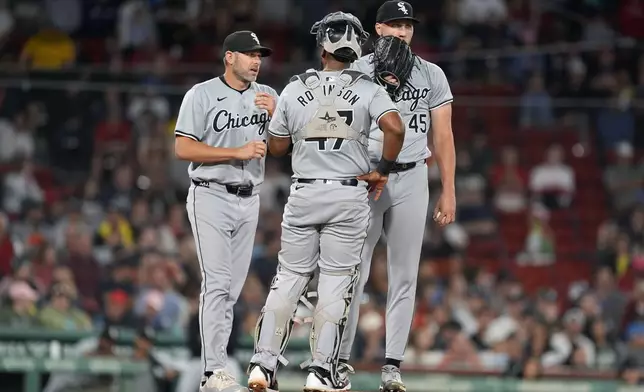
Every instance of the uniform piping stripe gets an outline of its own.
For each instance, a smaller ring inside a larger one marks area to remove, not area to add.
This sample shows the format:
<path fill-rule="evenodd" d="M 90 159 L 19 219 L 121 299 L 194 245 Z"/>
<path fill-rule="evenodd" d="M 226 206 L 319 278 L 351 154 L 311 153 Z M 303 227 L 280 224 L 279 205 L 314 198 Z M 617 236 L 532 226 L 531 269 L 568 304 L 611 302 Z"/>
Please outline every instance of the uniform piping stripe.
<path fill-rule="evenodd" d="M 281 138 L 290 138 L 291 136 L 290 134 L 286 135 L 278 133 L 276 133 L 273 131 L 269 129 L 268 133 L 269 133 L 270 136 Z"/>
<path fill-rule="evenodd" d="M 377 116 L 376 123 L 378 123 L 380 121 L 381 117 L 390 112 L 400 112 L 396 109 L 389 109 L 385 111 L 384 112 Z"/>
<path fill-rule="evenodd" d="M 449 99 L 441 103 L 430 108 L 429 110 L 433 110 L 445 105 L 453 102 L 453 98 L 451 99 Z"/>
<path fill-rule="evenodd" d="M 207 367 L 207 356 L 205 352 L 206 349 L 204 333 L 204 327 L 203 323 L 204 311 L 205 294 L 207 286 L 206 278 L 206 274 L 203 257 L 199 232 L 198 227 L 196 209 L 196 193 L 198 187 L 193 185 L 193 216 L 195 228 L 197 247 L 200 256 L 198 257 L 203 281 L 200 295 L 199 310 L 200 337 L 201 339 L 201 349 L 204 360 L 204 367 L 203 371 L 205 374 Z"/>
<path fill-rule="evenodd" d="M 189 138 L 196 141 L 201 141 L 197 137 L 191 134 L 177 130 L 175 130 L 175 135 Z"/>

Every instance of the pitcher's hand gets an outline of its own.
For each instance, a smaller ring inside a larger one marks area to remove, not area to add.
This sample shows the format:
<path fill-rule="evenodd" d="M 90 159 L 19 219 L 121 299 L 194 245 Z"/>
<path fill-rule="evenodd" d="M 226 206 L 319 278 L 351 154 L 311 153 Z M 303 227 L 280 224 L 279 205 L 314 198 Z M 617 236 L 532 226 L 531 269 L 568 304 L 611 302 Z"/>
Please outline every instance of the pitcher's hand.
<path fill-rule="evenodd" d="M 243 146 L 237 149 L 236 154 L 236 158 L 240 160 L 248 160 L 262 158 L 266 155 L 266 144 L 262 141 L 256 140 L 250 142 Z"/>
<path fill-rule="evenodd" d="M 260 109 L 266 110 L 271 118 L 275 109 L 276 103 L 275 98 L 271 95 L 264 92 L 260 92 L 256 94 L 254 102 L 256 106 Z"/>
<path fill-rule="evenodd" d="M 438 201 L 433 215 L 434 221 L 442 227 L 446 226 L 455 221 L 456 208 L 455 193 L 452 191 L 443 191 Z"/>

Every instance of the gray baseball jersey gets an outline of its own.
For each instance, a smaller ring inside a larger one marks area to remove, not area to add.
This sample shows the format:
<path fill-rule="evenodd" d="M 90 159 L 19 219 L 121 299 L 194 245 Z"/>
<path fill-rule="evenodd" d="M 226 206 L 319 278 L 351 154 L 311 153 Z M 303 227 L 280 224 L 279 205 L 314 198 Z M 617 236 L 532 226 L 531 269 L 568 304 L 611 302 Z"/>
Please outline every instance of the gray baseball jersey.
<path fill-rule="evenodd" d="M 366 138 L 369 134 L 372 123 L 377 124 L 381 116 L 391 111 L 397 110 L 384 88 L 366 79 L 355 80 L 343 89 L 336 85 L 341 72 L 318 72 L 321 77 L 321 90 L 325 96 L 336 97 L 334 103 L 337 113 L 352 130 L 365 137 L 363 141 L 357 140 L 360 136 L 348 139 L 334 138 L 306 138 L 298 141 L 295 132 L 304 128 L 318 112 L 320 104 L 311 89 L 307 88 L 297 77 L 293 78 L 282 92 L 269 127 L 270 134 L 279 137 L 290 137 L 295 140 L 292 154 L 293 178 L 339 179 L 352 178 L 367 173 L 370 169 Z M 334 123 L 336 114 L 324 112 L 324 116 L 320 112 L 320 120 L 325 123 Z"/>
<path fill-rule="evenodd" d="M 259 92 L 269 93 L 277 99 L 278 95 L 275 90 L 268 86 L 251 82 L 249 89 L 242 91 L 235 90 L 227 84 L 222 76 L 195 85 L 185 94 L 178 115 L 175 134 L 193 139 L 214 147 L 233 148 L 240 147 L 253 140 L 266 140 L 266 126 L 270 120 L 267 111 L 259 109 L 254 104 L 255 95 Z M 197 180 L 212 181 L 222 184 L 247 184 L 260 185 L 264 178 L 264 158 L 245 161 L 231 161 L 211 164 L 192 162 L 188 171 L 191 178 Z"/>
<path fill-rule="evenodd" d="M 356 297 L 361 297 L 368 278 L 373 252 L 383 233 L 386 238 L 389 268 L 386 320 L 386 338 L 385 357 L 398 360 L 403 359 L 415 308 L 415 295 L 419 262 L 424 236 L 429 197 L 426 165 L 422 161 L 430 155 L 427 145 L 427 132 L 431 125 L 430 111 L 437 109 L 453 100 L 449 85 L 442 70 L 436 65 L 418 58 L 408 84 L 395 100 L 406 126 L 405 141 L 397 162 L 416 163 L 406 170 L 391 174 L 379 200 L 372 201 L 370 224 L 362 256 L 361 275 L 356 290 Z M 359 301 L 353 301 L 341 347 L 340 358 L 349 360 L 357 327 L 359 311 Z M 372 127 L 369 144 L 372 163 L 380 157 L 382 134 Z M 373 76 L 372 54 L 359 59 L 355 67 Z"/>
<path fill-rule="evenodd" d="M 186 207 L 196 246 L 202 277 L 199 310 L 203 372 L 227 368 L 226 348 L 232 327 L 233 307 L 243 287 L 250 264 L 259 213 L 258 187 L 264 180 L 264 158 L 245 161 L 234 160 L 210 164 L 192 162 L 188 170 L 190 176 L 195 182 L 189 189 Z M 269 119 L 267 111 L 258 109 L 254 103 L 257 92 L 265 92 L 277 97 L 276 91 L 267 86 L 253 83 L 244 91 L 235 90 L 227 84 L 222 76 L 193 86 L 186 94 L 181 105 L 175 130 L 176 135 L 190 138 L 214 147 L 236 148 L 254 140 L 266 140 L 266 129 Z M 243 195 L 229 185 L 254 185 L 251 195 Z"/>
<path fill-rule="evenodd" d="M 417 57 L 415 65 L 410 76 L 408 86 L 404 87 L 401 93 L 394 100 L 406 126 L 405 141 L 402 149 L 398 157 L 398 162 L 415 162 L 425 159 L 431 155 L 427 145 L 427 133 L 431 126 L 431 120 L 430 111 L 453 101 L 453 96 L 447 79 L 441 68 L 434 64 Z M 382 154 L 382 141 L 383 135 L 376 124 L 372 124 L 370 135 L 369 151 L 372 162 L 378 162 Z M 354 68 L 373 77 L 374 69 L 372 62 L 373 54 L 365 55 L 351 66 Z"/>
<path fill-rule="evenodd" d="M 354 70 L 334 72 L 310 72 L 294 77 L 282 92 L 274 115 L 269 126 L 269 133 L 276 137 L 289 137 L 293 142 L 292 165 L 296 181 L 292 186 L 283 215 L 278 269 L 257 327 L 256 350 L 251 362 L 259 364 L 270 370 L 276 370 L 278 357 L 288 339 L 291 321 L 298 302 L 315 270 L 319 267 L 318 294 L 317 309 L 314 313 L 311 341 L 312 365 L 335 372 L 329 367 L 336 363 L 343 329 L 337 325 L 343 325 L 359 274 L 358 270 L 370 220 L 370 209 L 367 187 L 354 179 L 370 170 L 368 151 L 368 135 L 372 122 L 376 122 L 386 113 L 397 110 L 384 88 L 373 83 L 368 76 Z"/>

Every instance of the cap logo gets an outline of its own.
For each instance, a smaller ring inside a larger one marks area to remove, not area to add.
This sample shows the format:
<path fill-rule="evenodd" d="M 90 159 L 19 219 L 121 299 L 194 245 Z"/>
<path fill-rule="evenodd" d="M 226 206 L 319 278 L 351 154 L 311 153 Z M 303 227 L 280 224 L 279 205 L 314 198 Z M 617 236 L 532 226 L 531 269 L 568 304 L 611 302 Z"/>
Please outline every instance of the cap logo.
<path fill-rule="evenodd" d="M 256 34 L 254 32 L 250 34 L 251 38 L 259 45 L 260 45 L 260 42 Z"/>
<path fill-rule="evenodd" d="M 409 12 L 405 6 L 405 3 L 401 1 L 397 3 L 398 7 L 398 9 L 406 15 L 408 15 Z"/>

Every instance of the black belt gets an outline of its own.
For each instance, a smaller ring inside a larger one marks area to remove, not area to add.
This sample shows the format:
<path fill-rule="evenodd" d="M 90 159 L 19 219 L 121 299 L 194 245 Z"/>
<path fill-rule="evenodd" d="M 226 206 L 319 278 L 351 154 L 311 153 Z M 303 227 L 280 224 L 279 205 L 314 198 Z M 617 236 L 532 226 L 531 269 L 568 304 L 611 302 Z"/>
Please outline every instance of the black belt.
<path fill-rule="evenodd" d="M 417 162 L 411 162 L 407 163 L 395 163 L 392 168 L 391 173 L 403 172 L 411 169 L 417 166 Z"/>
<path fill-rule="evenodd" d="M 247 197 L 252 196 L 254 186 L 251 184 L 237 185 L 223 184 L 219 185 L 225 186 L 226 190 L 229 194 L 233 194 L 242 197 Z M 210 186 L 210 181 L 205 181 L 191 180 L 195 186 L 199 186 L 209 188 Z"/>
<path fill-rule="evenodd" d="M 325 183 L 338 183 L 345 186 L 357 186 L 359 182 L 357 179 L 334 180 L 327 179 L 294 179 L 294 182 L 301 183 L 314 183 L 318 182 Z"/>

